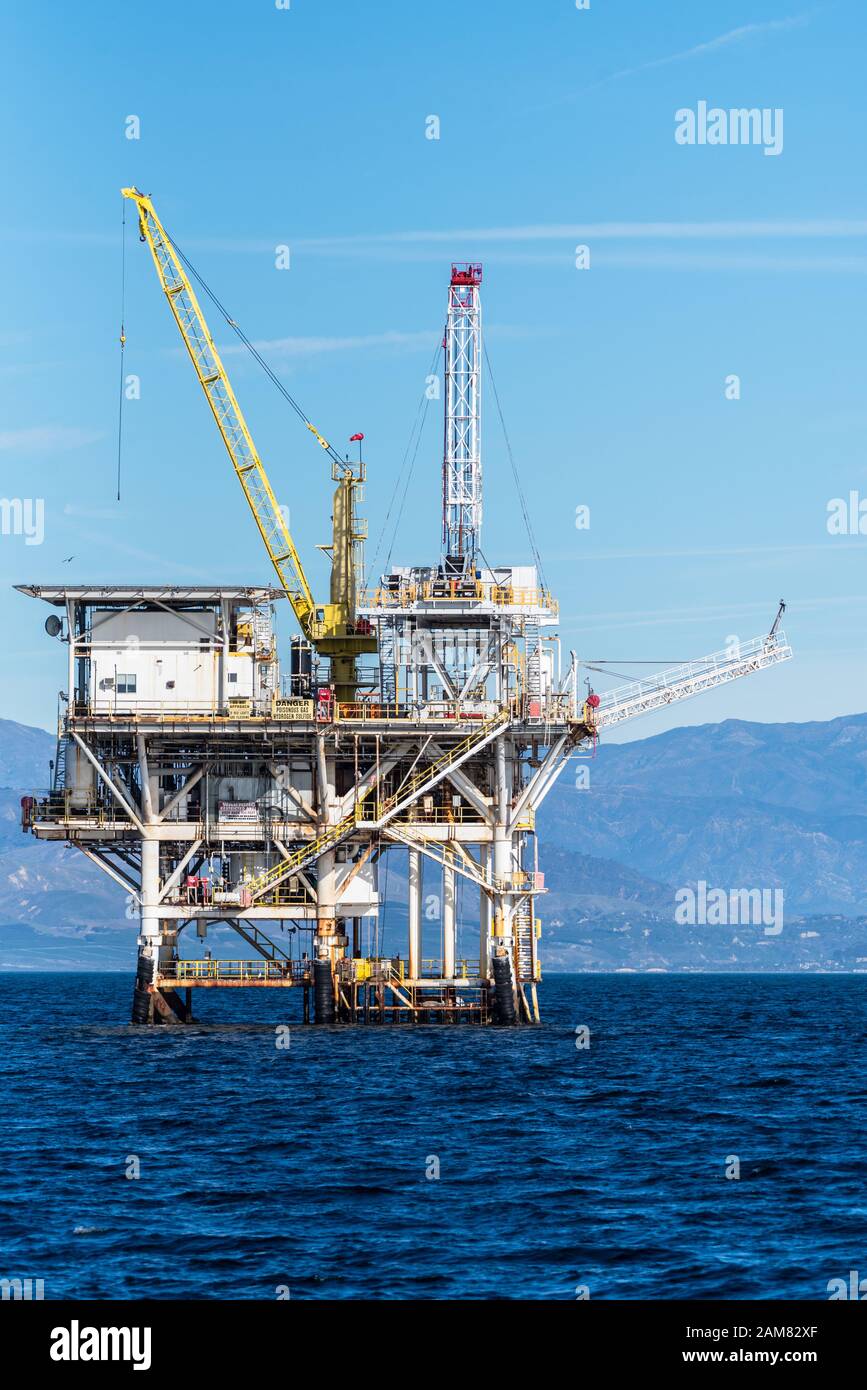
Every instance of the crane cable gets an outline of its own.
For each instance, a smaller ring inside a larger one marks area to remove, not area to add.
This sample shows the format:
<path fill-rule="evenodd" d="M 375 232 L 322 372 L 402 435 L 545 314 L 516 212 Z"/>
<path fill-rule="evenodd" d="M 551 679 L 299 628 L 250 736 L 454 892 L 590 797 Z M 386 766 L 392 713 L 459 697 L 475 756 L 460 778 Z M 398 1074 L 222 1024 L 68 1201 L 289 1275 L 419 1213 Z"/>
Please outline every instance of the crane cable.
<path fill-rule="evenodd" d="M 627 681 L 635 681 L 637 677 L 589 662 L 581 662 L 581 666 L 586 670 L 591 670 L 604 675 Z M 674 664 L 683 664 L 681 663 L 671 663 Z M 657 664 L 655 663 L 646 663 L 649 664 Z"/>
<path fill-rule="evenodd" d="M 388 552 L 386 558 L 385 565 L 386 571 L 391 563 L 392 554 L 402 519 L 410 485 L 412 480 L 426 421 L 430 399 L 426 389 L 423 409 L 416 436 L 415 445 L 410 462 L 397 515 L 395 520 Z M 432 359 L 431 370 L 428 375 L 434 375 L 434 368 L 438 366 L 439 358 L 442 348 L 438 346 Z"/>
<path fill-rule="evenodd" d="M 596 661 L 581 661 L 581 666 L 586 670 L 590 670 L 620 679 L 633 682 L 637 680 L 635 675 L 623 673 L 610 669 L 611 663 L 602 662 Z M 628 659 L 616 664 L 645 665 L 651 665 L 657 667 L 679 666 L 688 664 L 688 660 L 663 659 L 653 660 L 639 660 L 633 661 Z"/>
<path fill-rule="evenodd" d="M 348 464 L 325 438 L 320 434 L 298 402 L 294 398 L 271 367 L 183 252 L 176 241 L 166 230 L 166 235 L 173 249 L 185 268 L 194 279 L 229 327 L 253 357 L 296 414 L 313 434 L 332 460 L 346 472 L 350 471 Z"/>
<path fill-rule="evenodd" d="M 525 497 L 523 491 L 517 466 L 512 449 L 503 414 L 486 343 L 483 343 L 483 352 L 496 407 L 502 430 L 508 456 L 531 549 L 537 569 L 541 589 L 547 589 L 541 558 L 536 542 Z"/>
<path fill-rule="evenodd" d="M 121 278 L 120 351 L 120 369 L 117 440 L 117 501 L 121 499 L 121 472 L 124 384 L 125 320 L 125 270 L 126 248 L 126 201 L 124 198 L 122 212 L 121 259 Z"/>
<path fill-rule="evenodd" d="M 387 569 L 391 559 L 391 555 L 402 516 L 408 488 L 412 475 L 425 423 L 430 398 L 426 386 L 421 394 L 399 470 L 396 476 L 391 496 L 372 556 L 368 563 L 364 586 L 365 590 L 369 588 L 371 575 L 375 572 L 376 563 L 383 543 L 413 443 L 415 438 L 415 445 L 409 472 L 402 496 L 384 566 Z M 427 377 L 434 375 L 438 366 L 442 345 L 438 344 L 433 355 Z"/>

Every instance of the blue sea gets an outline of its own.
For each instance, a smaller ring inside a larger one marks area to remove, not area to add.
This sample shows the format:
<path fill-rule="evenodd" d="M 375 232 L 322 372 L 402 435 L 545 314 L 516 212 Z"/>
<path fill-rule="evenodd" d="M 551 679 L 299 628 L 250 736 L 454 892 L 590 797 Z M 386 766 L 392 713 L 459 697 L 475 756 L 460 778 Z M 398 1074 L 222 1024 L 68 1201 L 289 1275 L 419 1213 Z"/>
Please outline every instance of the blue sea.
<path fill-rule="evenodd" d="M 132 974 L 15 974 L 2 975 L 0 1167 L 0 1276 L 44 1278 L 46 1298 L 274 1299 L 435 1298 L 570 1300 L 584 1286 L 592 1299 L 827 1299 L 827 1281 L 867 1267 L 867 1133 L 864 1125 L 867 976 L 559 976 L 542 984 L 543 1024 L 537 1028 L 302 1026 L 298 991 L 195 991 L 197 1026 L 149 1029 L 128 1027 Z M 590 1028 L 590 1048 L 576 1049 L 576 1026 Z"/>

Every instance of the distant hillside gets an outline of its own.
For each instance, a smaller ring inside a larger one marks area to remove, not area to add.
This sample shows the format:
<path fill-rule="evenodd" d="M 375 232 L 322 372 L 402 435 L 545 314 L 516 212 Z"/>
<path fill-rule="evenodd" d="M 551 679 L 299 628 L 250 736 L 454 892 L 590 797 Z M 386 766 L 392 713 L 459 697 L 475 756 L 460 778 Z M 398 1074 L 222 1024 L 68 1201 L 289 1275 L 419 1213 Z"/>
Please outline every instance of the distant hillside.
<path fill-rule="evenodd" d="M 0 719 L 0 968 L 105 968 L 133 960 L 136 924 L 125 916 L 126 903 L 120 891 L 78 850 L 59 844 L 45 844 L 22 832 L 20 824 L 20 796 L 48 789 L 50 760 L 55 756 L 56 740 L 43 730 Z M 96 946 L 97 937 L 108 933 L 108 946 Z"/>
<path fill-rule="evenodd" d="M 544 925 L 543 958 L 548 969 L 867 969 L 867 714 L 820 723 L 761 725 L 736 721 L 679 729 L 627 745 L 603 745 L 594 759 L 571 762 L 539 813 L 540 861 L 549 891 L 539 904 Z M 124 895 L 75 849 L 39 843 L 19 829 L 19 795 L 46 786 L 55 741 L 43 731 L 0 719 L 0 871 L 0 968 L 132 968 L 136 925 L 126 917 Z M 723 888 L 782 888 L 785 902 L 785 930 L 773 938 L 757 928 L 681 927 L 673 921 L 675 891 L 700 879 Z M 406 887 L 399 862 L 388 875 L 388 949 L 397 949 Z M 578 767 L 589 770 L 589 789 L 575 787 Z M 474 932 L 465 927 L 462 950 L 472 953 Z"/>
<path fill-rule="evenodd" d="M 867 914 L 867 715 L 854 715 L 823 723 L 764 725 L 734 721 L 675 730 L 631 744 L 601 746 L 595 759 L 579 764 L 589 772 L 589 789 L 576 789 L 576 763 L 571 763 L 539 812 L 538 827 L 542 846 L 549 846 L 549 886 L 559 894 L 583 900 L 588 890 L 586 865 L 577 855 L 600 859 L 673 889 L 702 879 L 724 887 L 781 887 L 788 913 Z M 658 889 L 646 886 L 637 897 L 644 906 L 659 907 Z M 569 851 L 567 855 L 551 855 L 553 849 Z"/>
<path fill-rule="evenodd" d="M 597 915 L 574 910 L 545 920 L 543 967 L 550 971 L 652 970 L 677 972 L 846 971 L 867 972 L 867 917 L 852 918 L 832 915 L 787 918 L 783 932 L 777 938 L 764 935 L 760 927 L 684 927 L 650 913 L 626 909 L 618 914 L 608 911 Z"/>
<path fill-rule="evenodd" d="M 49 761 L 55 757 L 56 740 L 44 730 L 5 720 L 0 720 L 0 788 L 23 789 L 43 789 L 47 787 L 49 778 Z"/>

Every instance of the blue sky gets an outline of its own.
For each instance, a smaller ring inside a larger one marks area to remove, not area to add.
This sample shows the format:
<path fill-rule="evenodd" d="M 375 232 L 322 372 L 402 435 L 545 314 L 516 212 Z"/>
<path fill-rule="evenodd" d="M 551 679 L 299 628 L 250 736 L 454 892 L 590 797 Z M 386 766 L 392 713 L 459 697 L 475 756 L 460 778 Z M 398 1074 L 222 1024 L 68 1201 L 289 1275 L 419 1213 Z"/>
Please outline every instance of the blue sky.
<path fill-rule="evenodd" d="M 284 11 L 267 0 L 127 6 L 3 6 L 3 310 L 0 326 L 0 496 L 45 499 L 44 543 L 0 535 L 0 608 L 7 632 L 0 715 L 52 727 L 64 655 L 42 632 L 45 609 L 9 591 L 13 582 L 258 582 L 270 579 L 259 539 L 134 227 L 127 225 L 126 370 L 141 377 L 141 399 L 125 406 L 122 501 L 115 498 L 122 183 L 149 190 L 167 227 L 333 443 L 365 431 L 371 537 L 379 535 L 443 321 L 450 260 L 481 259 L 487 344 L 549 582 L 561 600 L 563 642 L 588 660 L 678 662 L 766 630 L 783 596 L 797 661 L 680 707 L 676 722 L 826 718 L 863 708 L 867 536 L 829 536 L 827 502 L 867 491 L 864 320 L 867 208 L 863 179 L 866 14 L 862 4 L 762 0 L 717 7 L 633 0 L 575 8 L 573 0 L 433 5 L 296 0 Z M 318 590 L 325 590 L 329 484 L 322 453 L 252 363 L 231 355 L 234 384 Z M 485 389 L 485 552 L 492 562 L 526 563 L 529 551 L 490 389 Z M 678 145 L 674 113 L 698 105 L 783 109 L 784 149 L 774 158 L 756 146 Z M 438 557 L 441 422 L 432 406 L 392 560 L 425 563 Z M 674 722 L 671 716 L 634 723 L 628 736 L 642 736 Z M 575 269 L 575 245 L 591 246 L 590 270 Z M 291 270 L 275 269 L 275 246 L 290 246 Z M 577 505 L 590 506 L 590 530 L 574 529 Z M 728 375 L 741 377 L 741 399 L 725 399 Z M 140 118 L 140 140 L 126 139 L 127 116 Z M 428 116 L 439 116 L 440 139 L 424 137 Z"/>

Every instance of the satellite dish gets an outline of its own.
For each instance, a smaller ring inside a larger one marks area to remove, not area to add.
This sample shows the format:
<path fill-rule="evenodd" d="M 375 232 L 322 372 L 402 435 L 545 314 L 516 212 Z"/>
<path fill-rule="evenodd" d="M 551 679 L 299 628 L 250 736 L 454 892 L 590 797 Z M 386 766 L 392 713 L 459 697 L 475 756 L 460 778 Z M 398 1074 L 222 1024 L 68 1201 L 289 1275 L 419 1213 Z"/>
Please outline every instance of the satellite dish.
<path fill-rule="evenodd" d="M 56 614 L 51 614 L 46 620 L 44 625 L 46 633 L 52 637 L 57 637 L 60 633 L 62 629 L 62 621 Z"/>

